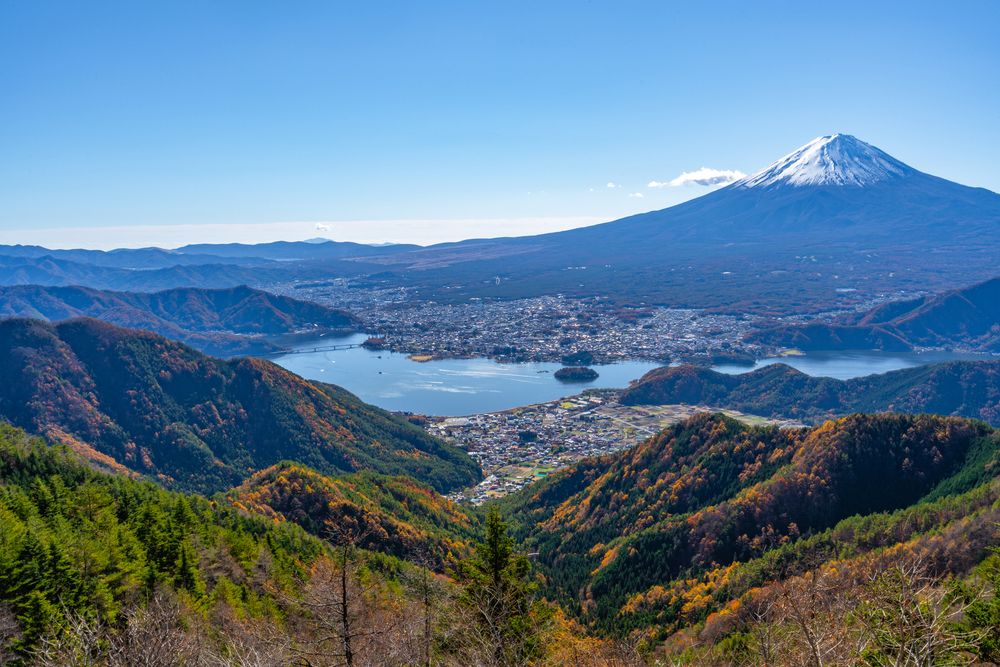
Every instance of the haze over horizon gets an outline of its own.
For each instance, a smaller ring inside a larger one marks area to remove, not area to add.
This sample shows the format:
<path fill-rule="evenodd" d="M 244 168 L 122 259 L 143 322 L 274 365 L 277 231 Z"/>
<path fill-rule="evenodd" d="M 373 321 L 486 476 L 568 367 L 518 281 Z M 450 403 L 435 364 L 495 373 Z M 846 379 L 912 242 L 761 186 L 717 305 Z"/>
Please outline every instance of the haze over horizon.
<path fill-rule="evenodd" d="M 848 132 L 923 171 L 965 184 L 1000 190 L 992 159 L 1000 150 L 995 116 L 1000 94 L 991 84 L 1000 56 L 993 34 L 1000 11 L 994 2 L 969 2 L 961 12 L 928 4 L 899 10 L 848 2 L 835 15 L 813 8 L 764 3 L 747 16 L 735 2 L 707 10 L 639 3 L 624 11 L 620 7 L 559 4 L 514 10 L 465 5 L 354 7 L 349 16 L 330 5 L 287 7 L 178 3 L 160 7 L 49 2 L 6 7 L 0 31 L 0 78 L 9 99 L 0 111 L 0 142 L 6 155 L 0 173 L 0 242 L 102 248 L 211 242 L 255 242 L 328 236 L 338 241 L 431 243 L 477 237 L 534 234 L 591 224 L 672 205 L 708 192 L 825 133 Z"/>
<path fill-rule="evenodd" d="M 80 227 L 64 227 L 44 229 L 0 229 L 0 245 L 39 245 L 53 250 L 82 249 L 104 250 L 151 247 L 172 249 L 191 244 L 219 244 L 232 243 L 255 244 L 282 241 L 306 241 L 322 239 L 375 245 L 392 244 L 430 245 L 470 239 L 503 236 L 522 236 L 570 229 L 606 222 L 603 218 L 579 216 L 573 217 L 495 219 L 484 218 L 304 221 L 241 223 L 193 223 Z"/>

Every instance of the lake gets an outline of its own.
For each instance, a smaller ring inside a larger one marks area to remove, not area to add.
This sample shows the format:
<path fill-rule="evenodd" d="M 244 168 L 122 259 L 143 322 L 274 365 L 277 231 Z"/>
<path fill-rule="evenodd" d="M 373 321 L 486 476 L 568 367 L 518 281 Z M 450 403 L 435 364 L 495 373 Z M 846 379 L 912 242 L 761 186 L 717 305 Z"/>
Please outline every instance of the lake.
<path fill-rule="evenodd" d="M 357 348 L 343 350 L 289 354 L 273 357 L 272 361 L 301 376 L 342 386 L 365 401 L 389 410 L 444 416 L 459 416 L 504 410 L 520 406 L 545 402 L 576 394 L 587 388 L 623 388 L 660 364 L 643 360 L 593 366 L 600 376 L 591 382 L 563 383 L 552 376 L 562 365 L 554 363 L 523 363 L 503 364 L 484 358 L 435 360 L 423 363 L 410 360 L 406 354 Z M 738 375 L 773 363 L 784 363 L 810 375 L 845 379 L 955 359 L 997 359 L 993 356 L 944 352 L 912 353 L 882 353 L 873 352 L 811 352 L 803 356 L 774 357 L 758 360 L 753 366 L 728 364 L 714 365 L 713 370 Z M 292 349 L 305 349 L 334 344 L 359 344 L 367 338 L 366 333 L 342 337 L 326 337 L 297 342 Z"/>
<path fill-rule="evenodd" d="M 810 352 L 801 356 L 772 357 L 759 360 L 752 366 L 748 365 L 722 364 L 713 366 L 713 370 L 729 374 L 742 374 L 773 363 L 783 363 L 811 376 L 829 377 L 843 380 L 933 363 L 955 360 L 974 360 L 999 359 L 996 356 L 970 353 L 940 352 L 912 353 L 883 353 L 875 351 L 849 352 Z"/>
<path fill-rule="evenodd" d="M 365 401 L 389 410 L 444 416 L 458 416 L 497 411 L 530 404 L 545 402 L 572 395 L 589 388 L 623 388 L 648 371 L 661 365 L 653 362 L 635 361 L 592 366 L 600 376 L 591 382 L 564 383 L 555 379 L 552 374 L 562 366 L 555 363 L 531 363 L 501 364 L 488 359 L 443 359 L 421 363 L 410 360 L 407 355 L 385 351 L 371 351 L 360 347 L 346 350 L 289 354 L 272 357 L 274 362 L 301 376 L 342 386 Z M 296 343 L 292 349 L 309 349 L 320 345 L 359 344 L 368 337 L 364 333 L 346 337 L 314 339 Z"/>

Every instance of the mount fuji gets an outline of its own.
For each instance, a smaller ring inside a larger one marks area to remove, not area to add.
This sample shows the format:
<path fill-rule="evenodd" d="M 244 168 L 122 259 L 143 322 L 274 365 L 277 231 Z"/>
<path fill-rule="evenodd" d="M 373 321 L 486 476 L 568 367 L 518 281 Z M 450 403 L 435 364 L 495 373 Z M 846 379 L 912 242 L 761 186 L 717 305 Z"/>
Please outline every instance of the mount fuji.
<path fill-rule="evenodd" d="M 850 135 L 836 134 L 817 138 L 753 175 L 740 180 L 735 185 L 741 188 L 795 186 L 848 186 L 865 187 L 914 174 L 916 170 L 890 156 L 879 149 Z"/>
<path fill-rule="evenodd" d="M 695 306 L 805 306 L 860 298 L 887 291 L 945 289 L 980 281 L 1000 275 L 1000 195 L 988 190 L 961 185 L 918 170 L 849 134 L 835 134 L 815 139 L 758 172 L 701 197 L 667 208 L 589 227 L 538 236 L 464 241 L 378 258 L 395 278 L 434 299 L 501 298 L 557 293 L 578 296 L 614 295 L 629 300 Z"/>

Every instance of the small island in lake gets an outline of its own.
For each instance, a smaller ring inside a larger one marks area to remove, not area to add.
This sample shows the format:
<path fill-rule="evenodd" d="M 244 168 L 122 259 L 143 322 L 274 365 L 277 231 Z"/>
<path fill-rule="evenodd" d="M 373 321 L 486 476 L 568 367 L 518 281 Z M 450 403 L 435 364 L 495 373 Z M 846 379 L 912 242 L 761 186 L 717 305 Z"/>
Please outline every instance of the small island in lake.
<path fill-rule="evenodd" d="M 366 339 L 360 346 L 368 350 L 379 351 L 387 349 L 388 344 L 386 339 L 382 337 L 374 337 L 374 336 Z"/>
<path fill-rule="evenodd" d="M 555 372 L 554 377 L 558 380 L 565 382 L 586 382 L 594 380 L 600 375 L 590 367 L 564 367 Z"/>

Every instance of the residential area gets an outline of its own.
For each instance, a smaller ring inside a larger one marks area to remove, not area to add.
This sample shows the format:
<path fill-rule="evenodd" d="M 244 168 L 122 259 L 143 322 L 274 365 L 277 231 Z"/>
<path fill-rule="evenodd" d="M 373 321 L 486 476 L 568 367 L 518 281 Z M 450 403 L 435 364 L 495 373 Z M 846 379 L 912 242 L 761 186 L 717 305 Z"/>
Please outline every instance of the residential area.
<path fill-rule="evenodd" d="M 752 424 L 774 424 L 784 427 L 801 426 L 797 421 L 767 419 L 730 410 L 714 410 L 705 406 L 678 405 L 656 406 L 627 406 L 619 403 L 620 390 L 591 390 L 555 401 L 498 412 L 461 417 L 433 418 L 425 426 L 430 432 L 462 448 L 481 464 L 486 476 L 479 485 L 454 496 L 477 503 L 516 491 L 534 480 L 544 477 L 585 457 L 602 455 L 633 446 L 664 428 L 698 412 L 719 411 Z"/>

